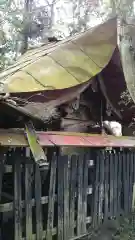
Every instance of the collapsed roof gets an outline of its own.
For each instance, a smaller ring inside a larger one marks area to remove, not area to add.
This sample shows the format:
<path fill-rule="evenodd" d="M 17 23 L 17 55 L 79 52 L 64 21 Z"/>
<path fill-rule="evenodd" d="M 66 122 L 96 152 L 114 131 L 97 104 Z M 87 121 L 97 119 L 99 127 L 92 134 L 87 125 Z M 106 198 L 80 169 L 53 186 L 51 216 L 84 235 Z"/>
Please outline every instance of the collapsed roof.
<path fill-rule="evenodd" d="M 11 114 L 11 112 L 18 113 L 45 122 L 51 112 L 56 107 L 73 100 L 91 84 L 95 76 L 99 76 L 102 93 L 111 107 L 118 120 L 124 123 L 130 123 L 134 116 L 134 103 L 131 98 L 130 103 L 126 104 L 123 101 L 123 94 L 127 91 L 127 87 L 121 63 L 120 53 L 117 44 L 117 19 L 113 18 L 100 25 L 60 42 L 44 45 L 36 49 L 30 50 L 28 52 L 18 59 L 16 63 L 0 74 L 0 81 L 1 85 L 0 89 L 1 95 L 6 94 L 6 98 L 1 97 L 1 101 L 0 108 L 1 114 Z"/>

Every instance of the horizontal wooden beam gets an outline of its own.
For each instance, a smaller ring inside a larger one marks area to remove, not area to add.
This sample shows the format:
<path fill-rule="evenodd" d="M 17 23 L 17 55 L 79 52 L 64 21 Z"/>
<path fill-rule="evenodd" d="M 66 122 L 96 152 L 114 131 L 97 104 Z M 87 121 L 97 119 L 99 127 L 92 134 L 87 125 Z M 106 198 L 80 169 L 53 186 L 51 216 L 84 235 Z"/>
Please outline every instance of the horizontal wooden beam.
<path fill-rule="evenodd" d="M 93 147 L 121 147 L 134 148 L 135 146 L 135 137 L 129 136 L 125 136 L 117 137 L 109 135 L 91 134 L 84 133 L 56 132 L 36 132 L 37 134 L 38 140 L 42 147 L 43 146 L 50 147 L 54 147 L 58 146 L 60 147 L 64 146 Z M 0 145 L 2 146 L 15 147 L 27 147 L 28 145 L 27 139 L 26 139 L 24 130 L 20 130 L 10 129 L 8 130 L 0 130 Z"/>
<path fill-rule="evenodd" d="M 7 202 L 9 203 L 4 203 L 0 204 L 0 213 L 3 212 L 3 213 L 5 212 L 9 212 L 13 211 L 14 207 L 14 203 L 12 202 Z M 48 196 L 42 196 L 41 198 L 41 202 L 42 206 L 43 204 L 47 204 L 48 202 Z M 91 195 L 92 193 L 92 186 L 88 186 L 87 191 L 87 195 Z M 33 208 L 36 204 L 35 199 L 34 197 L 31 201 L 31 204 Z M 24 208 L 25 208 L 25 202 L 23 199 L 21 202 L 21 207 Z M 57 200 L 57 195 L 55 195 L 55 203 Z M 6 195 L 8 194 L 4 195 L 5 197 L 9 197 Z M 13 195 L 12 198 L 14 198 Z M 11 196 L 10 199 L 11 201 Z M 76 198 L 76 195 L 75 196 Z"/>

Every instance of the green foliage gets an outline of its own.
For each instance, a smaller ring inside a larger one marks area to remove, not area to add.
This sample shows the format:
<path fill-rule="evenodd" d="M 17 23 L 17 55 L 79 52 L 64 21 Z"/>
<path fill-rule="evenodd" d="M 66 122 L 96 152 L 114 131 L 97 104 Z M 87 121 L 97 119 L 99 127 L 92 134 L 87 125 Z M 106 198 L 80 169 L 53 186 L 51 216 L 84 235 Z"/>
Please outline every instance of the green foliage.
<path fill-rule="evenodd" d="M 134 216 L 135 218 L 134 214 L 132 215 L 128 218 L 124 218 L 114 237 L 113 236 L 113 240 L 134 240 L 135 238 L 135 229 Z"/>
<path fill-rule="evenodd" d="M 79 32 L 86 30 L 89 26 L 93 25 L 93 20 L 100 19 L 98 23 L 108 17 L 111 11 L 110 9 L 117 8 L 117 13 L 124 12 L 128 12 L 128 15 L 133 15 L 133 0 L 127 1 L 128 0 L 118 2 L 120 1 L 114 0 L 113 1 L 107 0 L 68 0 L 63 0 L 62 2 L 59 0 L 46 0 L 42 1 L 34 0 L 22 0 L 18 1 L 14 0 L 0 0 L 0 70 L 6 67 L 14 61 L 22 53 L 22 49 L 23 41 L 27 39 L 27 47 L 31 46 L 35 46 L 35 44 L 42 42 L 46 39 L 49 34 L 52 36 L 52 34 L 57 37 L 62 36 L 73 35 Z M 55 15 L 61 15 L 56 21 Z M 71 11 L 68 10 L 68 5 L 72 6 L 71 7 Z M 28 10 L 26 5 L 30 5 L 29 6 Z"/>
<path fill-rule="evenodd" d="M 135 216 L 131 214 L 130 216 L 124 217 L 121 216 L 115 219 L 107 220 L 102 224 L 98 227 L 92 227 L 89 229 L 89 233 L 83 237 L 83 236 L 77 239 L 80 240 L 135 240 L 135 224 L 134 218 Z"/>

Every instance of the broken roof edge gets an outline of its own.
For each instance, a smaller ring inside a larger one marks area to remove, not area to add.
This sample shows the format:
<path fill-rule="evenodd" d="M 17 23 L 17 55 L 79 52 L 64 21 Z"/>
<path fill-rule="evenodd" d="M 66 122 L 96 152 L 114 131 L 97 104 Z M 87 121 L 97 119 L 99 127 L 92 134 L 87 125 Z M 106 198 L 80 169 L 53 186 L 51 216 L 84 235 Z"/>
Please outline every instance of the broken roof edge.
<path fill-rule="evenodd" d="M 130 148 L 134 148 L 135 146 L 135 137 L 126 136 L 118 137 L 113 136 L 109 135 L 91 134 L 68 132 L 37 132 L 36 131 L 39 142 L 40 145 L 46 147 L 57 147 L 55 146 L 62 147 L 117 147 Z M 28 147 L 28 143 L 25 134 L 24 130 L 15 129 L 3 130 L 1 128 L 0 133 L 0 144 L 1 146 L 12 147 Z"/>

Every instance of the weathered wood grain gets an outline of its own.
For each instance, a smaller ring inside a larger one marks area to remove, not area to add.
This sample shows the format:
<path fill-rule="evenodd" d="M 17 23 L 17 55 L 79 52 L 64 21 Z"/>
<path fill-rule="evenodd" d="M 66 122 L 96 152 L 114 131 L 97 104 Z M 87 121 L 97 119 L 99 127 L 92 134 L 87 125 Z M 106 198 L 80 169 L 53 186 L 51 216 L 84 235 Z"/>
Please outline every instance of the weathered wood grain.
<path fill-rule="evenodd" d="M 80 155 L 78 159 L 77 175 L 77 236 L 81 235 L 82 233 L 82 229 L 83 215 L 82 202 L 83 186 L 83 157 L 85 156 Z"/>
<path fill-rule="evenodd" d="M 72 155 L 71 159 L 70 176 L 70 193 L 69 200 L 70 208 L 69 213 L 70 211 L 69 216 L 69 226 L 70 238 L 73 237 L 74 237 L 74 230 L 75 226 L 74 228 L 75 222 L 75 200 L 76 190 L 77 174 L 77 156 L 73 155 Z"/>
<path fill-rule="evenodd" d="M 64 186 L 63 182 L 64 176 L 63 159 L 63 156 L 59 156 L 58 159 L 58 197 L 57 195 L 58 199 L 58 234 L 57 238 L 60 240 L 64 240 L 64 201 L 63 203 L 64 199 Z"/>
<path fill-rule="evenodd" d="M 69 228 L 69 166 L 68 162 L 69 160 L 68 156 L 64 156 L 63 158 L 64 168 L 64 240 L 68 240 L 70 235 Z"/>
<path fill-rule="evenodd" d="M 33 171 L 33 165 L 31 164 L 25 164 L 25 202 L 26 218 L 26 238 L 27 240 L 31 240 L 32 239 L 31 235 L 32 237 L 32 201 L 31 203 L 32 195 L 32 187 L 33 175 L 32 177 Z M 26 157 L 29 157 L 29 153 L 28 156 Z"/>
<path fill-rule="evenodd" d="M 14 226 L 15 232 L 15 240 L 21 240 L 22 238 L 22 208 L 21 203 L 22 199 L 21 194 L 22 190 L 21 177 L 21 163 L 19 153 L 18 151 L 14 153 L 14 185 L 14 222 L 15 228 Z"/>
<path fill-rule="evenodd" d="M 47 234 L 46 238 L 47 240 L 51 240 L 53 236 L 52 237 L 53 226 L 54 216 L 54 212 L 55 196 L 56 180 L 56 171 L 57 161 L 57 157 L 55 156 L 53 156 L 51 161 L 50 178 L 49 194 L 48 201 L 48 208 L 47 225 Z"/>
<path fill-rule="evenodd" d="M 42 196 L 41 189 L 41 178 L 39 166 L 38 164 L 35 164 L 35 197 L 36 213 L 36 239 L 38 240 L 42 240 L 43 234 L 43 228 L 42 215 L 42 211 L 41 196 Z"/>

